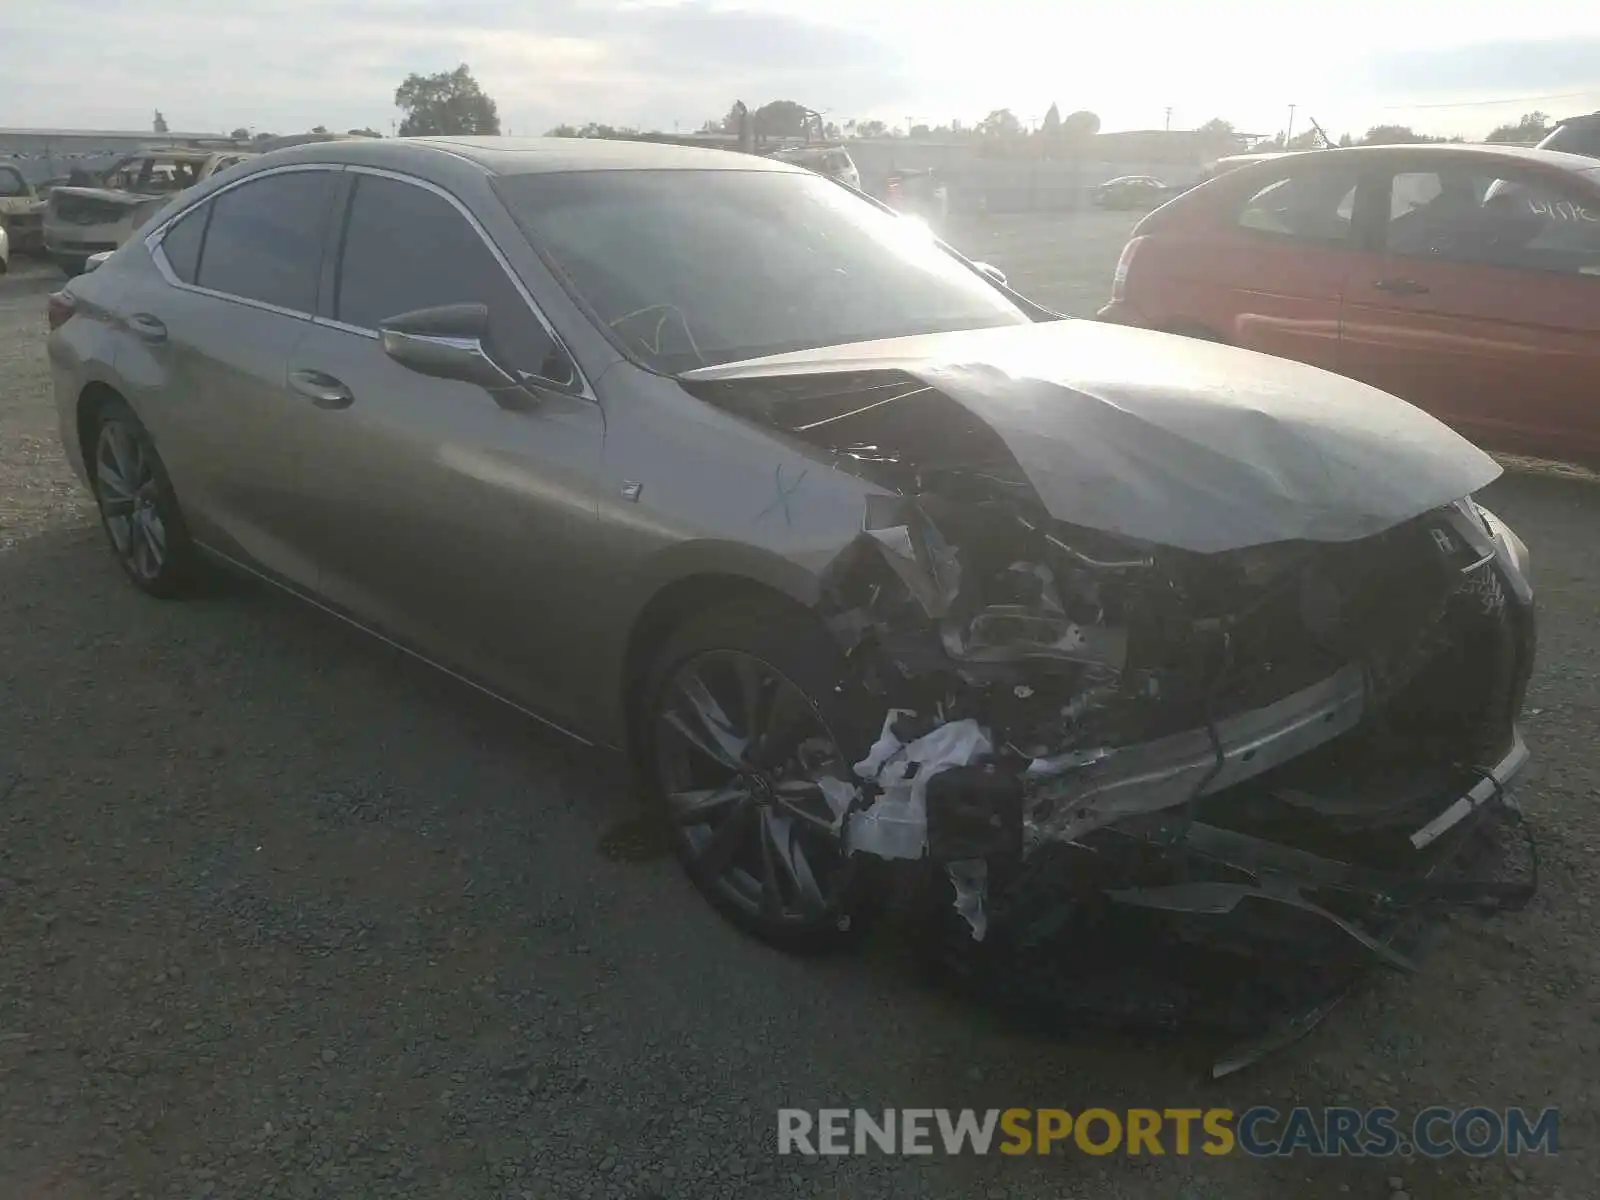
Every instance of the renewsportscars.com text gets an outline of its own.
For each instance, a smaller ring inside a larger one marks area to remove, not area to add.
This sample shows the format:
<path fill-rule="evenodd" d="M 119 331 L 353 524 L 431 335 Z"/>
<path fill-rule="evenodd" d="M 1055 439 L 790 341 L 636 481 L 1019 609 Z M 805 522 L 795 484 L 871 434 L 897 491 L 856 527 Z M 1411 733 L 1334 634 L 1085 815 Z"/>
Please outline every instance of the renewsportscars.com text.
<path fill-rule="evenodd" d="M 1238 1112 L 1220 1108 L 1125 1109 L 1089 1108 L 1077 1111 L 1056 1108 L 964 1109 L 779 1109 L 778 1114 L 778 1153 L 814 1155 L 925 1155 L 942 1150 L 949 1155 L 1084 1153 L 1090 1155 L 1188 1155 L 1421 1157 L 1557 1154 L 1559 1147 L 1559 1110 L 1549 1109 L 1429 1106 L 1406 1120 L 1393 1108 L 1299 1107 L 1284 1112 L 1262 1105 Z"/>

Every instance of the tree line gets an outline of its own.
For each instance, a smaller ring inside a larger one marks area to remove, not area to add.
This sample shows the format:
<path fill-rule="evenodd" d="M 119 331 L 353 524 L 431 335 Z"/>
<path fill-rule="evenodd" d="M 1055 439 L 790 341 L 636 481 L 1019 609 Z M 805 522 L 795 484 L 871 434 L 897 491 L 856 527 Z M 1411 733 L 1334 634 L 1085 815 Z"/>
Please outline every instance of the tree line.
<path fill-rule="evenodd" d="M 464 63 L 452 70 L 432 74 L 410 73 L 394 93 L 394 103 L 403 115 L 397 130 L 399 136 L 497 134 L 502 131 L 498 108 Z M 902 135 L 879 119 L 832 121 L 796 101 L 780 98 L 750 110 L 736 102 L 727 113 L 704 121 L 699 132 L 737 134 L 747 118 L 756 138 L 868 139 Z M 909 124 L 903 135 L 920 138 L 972 138 L 1013 145 L 1036 139 L 1046 153 L 1053 146 L 1073 147 L 1087 141 L 1100 131 L 1100 118 L 1090 110 L 1078 110 L 1063 116 L 1054 102 L 1037 128 L 1030 128 L 1009 108 L 997 108 L 977 123 Z M 1264 139 L 1248 139 L 1255 150 L 1464 141 L 1462 136 L 1448 137 L 1422 134 L 1405 125 L 1380 123 L 1357 138 L 1346 132 L 1335 141 L 1325 138 L 1319 126 L 1287 138 L 1283 133 Z M 1548 114 L 1536 110 L 1491 131 L 1484 140 L 1497 143 L 1538 142 L 1555 126 Z M 637 128 L 590 122 L 580 125 L 564 123 L 547 131 L 547 137 L 630 138 L 643 136 Z M 1233 152 L 1247 141 L 1231 122 L 1215 117 L 1194 130 L 1219 154 Z M 264 141 L 274 135 L 239 128 L 231 133 L 235 141 Z M 156 133 L 168 132 L 166 117 L 158 109 L 152 122 Z M 365 128 L 346 131 L 354 136 L 381 136 L 377 130 Z M 330 132 L 319 125 L 311 133 Z"/>

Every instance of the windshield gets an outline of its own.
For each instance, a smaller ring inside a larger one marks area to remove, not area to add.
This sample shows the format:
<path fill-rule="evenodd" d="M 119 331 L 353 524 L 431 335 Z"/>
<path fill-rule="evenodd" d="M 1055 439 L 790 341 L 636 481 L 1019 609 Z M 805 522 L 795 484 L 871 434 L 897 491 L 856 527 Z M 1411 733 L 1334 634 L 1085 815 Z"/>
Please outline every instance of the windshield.
<path fill-rule="evenodd" d="M 907 335 L 1026 323 L 1028 317 L 984 279 L 934 242 L 924 227 L 900 220 L 817 175 L 784 172 L 720 171 L 613 171 L 517 175 L 497 181 L 503 196 L 523 230 L 558 266 L 573 293 L 612 329 L 630 354 L 654 369 L 670 373 L 793 350 Z"/>
<path fill-rule="evenodd" d="M 29 196 L 29 190 L 20 172 L 9 166 L 0 166 L 0 198 L 9 198 Z"/>

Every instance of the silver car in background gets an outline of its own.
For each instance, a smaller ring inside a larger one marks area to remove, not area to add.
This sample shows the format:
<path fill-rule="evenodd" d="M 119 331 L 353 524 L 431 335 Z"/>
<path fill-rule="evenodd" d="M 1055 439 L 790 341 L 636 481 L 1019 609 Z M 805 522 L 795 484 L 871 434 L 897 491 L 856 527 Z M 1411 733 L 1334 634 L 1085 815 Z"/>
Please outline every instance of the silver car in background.
<path fill-rule="evenodd" d="M 189 590 L 204 557 L 260 575 L 585 740 L 628 750 L 695 883 L 730 917 L 777 943 L 835 942 L 856 932 L 884 877 L 908 870 L 929 886 L 930 917 L 964 953 L 1028 939 L 1035 921 L 1106 905 L 1222 925 L 1266 909 L 1298 928 L 1272 952 L 1392 958 L 1382 921 L 1423 893 L 1469 834 L 1506 814 L 1505 789 L 1528 755 L 1515 725 L 1533 655 L 1532 598 L 1522 543 L 1472 498 L 1500 469 L 1433 418 L 1365 385 L 1299 364 L 1167 335 L 1055 318 L 909 223 L 819 175 L 765 157 L 623 142 L 442 138 L 313 144 L 263 155 L 176 198 L 135 240 L 51 298 L 51 353 L 64 451 L 95 494 L 112 549 L 131 580 L 157 597 Z"/>

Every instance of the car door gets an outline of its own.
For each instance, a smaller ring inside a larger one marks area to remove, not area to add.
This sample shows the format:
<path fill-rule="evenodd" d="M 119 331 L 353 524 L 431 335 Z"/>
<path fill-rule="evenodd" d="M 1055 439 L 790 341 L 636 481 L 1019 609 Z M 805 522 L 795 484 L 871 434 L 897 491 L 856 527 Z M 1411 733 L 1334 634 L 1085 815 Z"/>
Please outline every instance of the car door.
<path fill-rule="evenodd" d="M 156 233 L 151 253 L 159 273 L 147 273 L 118 301 L 123 327 L 115 364 L 136 408 L 151 430 L 197 538 L 226 554 L 249 559 L 303 588 L 315 587 L 315 574 L 291 535 L 300 498 L 297 453 L 308 415 L 304 401 L 287 389 L 287 360 L 314 313 L 337 176 L 332 169 L 289 167 L 254 175 L 217 193 Z"/>
<path fill-rule="evenodd" d="M 293 353 L 291 377 L 324 397 L 307 406 L 317 417 L 303 450 L 307 524 L 301 533 L 315 555 L 325 596 L 361 620 L 545 713 L 561 713 L 562 679 L 574 668 L 570 651 L 585 602 L 608 584 L 589 550 L 597 517 L 596 480 L 605 431 L 602 413 L 502 254 L 466 207 L 444 190 L 414 178 L 350 168 L 339 256 L 321 319 L 307 330 Z M 385 319 L 407 311 L 478 301 L 489 307 L 489 346 L 498 361 L 529 381 L 525 391 L 492 394 L 481 386 L 416 374 L 387 356 L 376 329 Z M 545 376 L 570 377 L 572 387 L 539 382 Z"/>
<path fill-rule="evenodd" d="M 1560 175 L 1491 163 L 1479 166 L 1475 161 L 1403 164 L 1382 181 L 1389 214 L 1380 253 L 1371 257 L 1345 293 L 1339 369 L 1416 404 L 1486 444 L 1555 454 L 1600 451 L 1600 221 L 1600 194 Z"/>
<path fill-rule="evenodd" d="M 1358 170 L 1348 159 L 1332 161 L 1292 162 L 1253 186 L 1242 186 L 1221 212 L 1221 227 L 1174 234 L 1182 240 L 1162 282 L 1175 317 L 1185 325 L 1200 325 L 1238 346 L 1331 368 L 1337 355 L 1339 303 L 1356 237 L 1353 217 Z"/>

